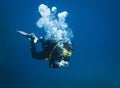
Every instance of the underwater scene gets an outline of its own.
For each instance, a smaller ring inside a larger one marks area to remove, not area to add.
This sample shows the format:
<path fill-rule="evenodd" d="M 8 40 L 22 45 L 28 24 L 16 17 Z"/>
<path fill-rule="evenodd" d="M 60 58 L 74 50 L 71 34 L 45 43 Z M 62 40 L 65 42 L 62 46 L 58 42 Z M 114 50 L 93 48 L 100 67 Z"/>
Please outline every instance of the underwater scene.
<path fill-rule="evenodd" d="M 0 0 L 0 35 L 1 39 L 0 44 L 0 88 L 120 88 L 120 5 L 119 7 L 120 1 L 118 0 L 58 0 L 11 0 L 13 1 L 7 0 Z"/>

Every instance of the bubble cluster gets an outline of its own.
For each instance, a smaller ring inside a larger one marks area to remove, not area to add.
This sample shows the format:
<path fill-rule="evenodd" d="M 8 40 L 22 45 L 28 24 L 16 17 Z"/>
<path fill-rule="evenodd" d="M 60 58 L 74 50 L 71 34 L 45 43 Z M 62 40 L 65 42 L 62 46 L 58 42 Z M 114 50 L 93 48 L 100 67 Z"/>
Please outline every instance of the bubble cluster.
<path fill-rule="evenodd" d="M 73 37 L 73 35 L 72 30 L 68 28 L 68 24 L 66 22 L 66 18 L 68 14 L 68 12 L 66 11 L 62 11 L 64 12 L 57 13 L 57 8 L 55 6 L 50 9 L 47 5 L 41 4 L 38 9 L 41 16 L 37 22 L 38 23 L 36 23 L 39 28 L 43 28 L 44 29 L 46 33 L 45 38 L 46 40 L 50 39 L 58 41 L 61 40 L 65 40 L 70 42 L 72 37 Z"/>

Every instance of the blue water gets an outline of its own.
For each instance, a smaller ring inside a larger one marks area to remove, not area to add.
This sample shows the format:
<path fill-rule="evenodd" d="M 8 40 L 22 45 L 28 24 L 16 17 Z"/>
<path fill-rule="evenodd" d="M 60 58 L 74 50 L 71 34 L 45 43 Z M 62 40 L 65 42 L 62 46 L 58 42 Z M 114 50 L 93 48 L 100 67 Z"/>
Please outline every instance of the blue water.
<path fill-rule="evenodd" d="M 120 88 L 120 31 L 120 8 L 119 4 L 120 4 L 119 0 L 11 0 L 13 1 L 7 0 L 3 0 L 5 1 L 0 1 L 0 38 L 1 36 L 0 45 L 0 88 Z M 52 69 L 48 67 L 48 62 L 35 60 L 31 57 L 30 44 L 28 40 L 21 36 L 16 33 L 16 30 L 22 30 L 30 33 L 33 32 L 38 36 L 44 35 L 43 29 L 39 29 L 36 25 L 36 23 L 40 16 L 38 12 L 38 6 L 43 3 L 51 7 L 56 6 L 60 12 L 66 10 L 69 14 L 66 20 L 69 26 L 73 31 L 74 37 L 72 41 L 74 42 L 74 51 L 72 57 L 70 61 L 70 66 L 66 68 Z"/>

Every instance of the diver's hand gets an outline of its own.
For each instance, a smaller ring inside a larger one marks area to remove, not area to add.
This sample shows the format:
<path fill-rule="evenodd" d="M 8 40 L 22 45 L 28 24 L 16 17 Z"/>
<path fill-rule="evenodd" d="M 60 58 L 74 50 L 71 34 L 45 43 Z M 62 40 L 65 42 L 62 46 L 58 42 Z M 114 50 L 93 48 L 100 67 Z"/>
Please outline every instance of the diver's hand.
<path fill-rule="evenodd" d="M 57 63 L 59 66 L 59 67 L 68 66 L 69 65 L 68 61 L 61 60 L 61 61 Z"/>

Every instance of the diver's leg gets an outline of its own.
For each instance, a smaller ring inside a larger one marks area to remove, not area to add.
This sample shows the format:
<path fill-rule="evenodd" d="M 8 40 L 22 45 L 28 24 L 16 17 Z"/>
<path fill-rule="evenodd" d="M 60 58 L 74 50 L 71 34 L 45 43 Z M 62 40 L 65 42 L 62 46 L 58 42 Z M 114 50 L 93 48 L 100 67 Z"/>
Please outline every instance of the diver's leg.
<path fill-rule="evenodd" d="M 41 37 L 37 39 L 39 40 L 38 41 L 36 41 L 41 43 L 43 48 L 44 48 L 45 43 L 45 39 L 42 37 Z"/>
<path fill-rule="evenodd" d="M 30 33 L 30 34 L 23 31 L 17 31 L 19 34 L 23 36 L 28 38 L 30 40 L 31 48 L 32 57 L 36 59 L 40 59 L 38 60 L 44 59 L 43 56 L 44 56 L 44 52 L 38 52 L 36 51 L 36 47 L 35 44 L 39 41 L 37 40 L 41 40 L 42 43 L 42 39 L 38 39 L 35 35 L 34 33 Z"/>
<path fill-rule="evenodd" d="M 33 58 L 40 60 L 44 59 L 44 52 L 37 52 L 36 47 L 34 41 L 34 39 L 32 39 L 30 40 L 31 46 L 31 53 Z"/>

